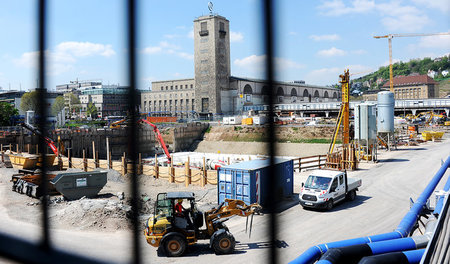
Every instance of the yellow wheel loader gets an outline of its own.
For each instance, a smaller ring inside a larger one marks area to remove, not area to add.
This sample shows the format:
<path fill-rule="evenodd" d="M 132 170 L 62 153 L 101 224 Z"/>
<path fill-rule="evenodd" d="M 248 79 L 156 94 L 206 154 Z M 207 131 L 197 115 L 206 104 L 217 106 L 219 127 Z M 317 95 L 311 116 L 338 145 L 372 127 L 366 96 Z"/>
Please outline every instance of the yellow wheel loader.
<path fill-rule="evenodd" d="M 158 194 L 155 206 L 154 216 L 149 218 L 147 221 L 144 234 L 148 243 L 162 251 L 166 256 L 173 257 L 177 257 L 183 255 L 187 246 L 195 244 L 199 240 L 210 239 L 210 246 L 216 254 L 229 254 L 234 251 L 235 243 L 234 237 L 229 231 L 224 222 L 232 217 L 237 215 L 244 217 L 252 216 L 250 223 L 251 228 L 254 213 L 260 213 L 262 208 L 257 204 L 246 205 L 242 200 L 227 199 L 219 206 L 203 213 L 198 210 L 196 205 L 194 193 L 188 192 L 168 192 Z M 187 208 L 183 208 L 183 212 L 179 212 L 175 208 L 176 203 L 182 198 Z M 205 224 L 205 228 L 201 227 Z"/>

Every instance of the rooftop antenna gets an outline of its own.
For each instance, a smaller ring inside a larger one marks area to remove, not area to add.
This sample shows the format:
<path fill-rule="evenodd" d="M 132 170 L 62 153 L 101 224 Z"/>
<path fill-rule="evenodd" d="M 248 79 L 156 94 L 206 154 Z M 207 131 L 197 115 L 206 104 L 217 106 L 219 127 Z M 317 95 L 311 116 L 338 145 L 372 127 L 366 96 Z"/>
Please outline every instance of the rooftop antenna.
<path fill-rule="evenodd" d="M 213 3 L 211 2 L 208 3 L 208 8 L 210 12 L 210 16 L 214 15 L 213 14 Z"/>

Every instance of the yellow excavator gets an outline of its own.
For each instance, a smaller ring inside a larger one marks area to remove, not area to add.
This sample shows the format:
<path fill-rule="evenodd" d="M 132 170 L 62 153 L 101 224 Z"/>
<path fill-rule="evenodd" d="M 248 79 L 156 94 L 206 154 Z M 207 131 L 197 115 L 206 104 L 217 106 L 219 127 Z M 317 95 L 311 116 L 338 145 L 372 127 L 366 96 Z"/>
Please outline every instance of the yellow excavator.
<path fill-rule="evenodd" d="M 159 251 L 169 257 L 177 257 L 183 255 L 187 246 L 195 244 L 199 240 L 210 239 L 210 247 L 219 255 L 233 253 L 235 246 L 235 240 L 224 222 L 234 216 L 238 216 L 247 217 L 247 231 L 248 225 L 248 217 L 251 216 L 250 225 L 250 235 L 253 219 L 253 215 L 261 212 L 262 207 L 256 203 L 247 205 L 241 200 L 227 199 L 219 206 L 203 213 L 198 210 L 196 205 L 194 193 L 190 192 L 169 192 L 158 194 L 155 206 L 154 216 L 149 218 L 145 226 L 144 234 L 148 243 L 153 246 L 158 248 Z M 182 199 L 185 203 L 190 206 L 181 213 L 175 210 L 176 201 L 181 202 Z M 207 228 L 202 228 L 204 223 Z"/>

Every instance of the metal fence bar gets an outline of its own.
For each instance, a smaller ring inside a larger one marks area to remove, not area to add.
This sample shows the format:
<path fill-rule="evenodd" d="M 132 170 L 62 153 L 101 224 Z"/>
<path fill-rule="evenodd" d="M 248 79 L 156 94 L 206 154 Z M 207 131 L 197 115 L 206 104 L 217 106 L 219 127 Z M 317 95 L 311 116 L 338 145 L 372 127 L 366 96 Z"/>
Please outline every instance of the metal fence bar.
<path fill-rule="evenodd" d="M 38 87 L 36 87 L 38 95 L 39 105 L 38 113 L 39 115 L 39 128 L 42 133 L 39 137 L 39 147 L 42 161 L 41 174 L 41 180 L 40 187 L 43 192 L 42 203 L 42 232 L 43 230 L 41 245 L 45 250 L 50 250 L 50 237 L 48 215 L 48 199 L 47 170 L 46 166 L 47 162 L 45 161 L 46 155 L 45 155 L 47 147 L 44 138 L 47 133 L 46 121 L 47 117 L 46 97 L 46 81 L 45 74 L 46 67 L 45 63 L 46 35 L 47 31 L 46 18 L 46 10 L 47 12 L 46 0 L 39 0 L 37 21 L 38 29 L 38 47 L 39 51 L 38 68 Z"/>
<path fill-rule="evenodd" d="M 132 163 L 131 176 L 131 183 L 132 198 L 131 202 L 132 210 L 132 217 L 131 219 L 133 227 L 132 241 L 133 241 L 133 252 L 132 260 L 134 264 L 141 264 L 139 230 L 139 210 L 140 212 L 138 197 L 139 199 L 139 193 L 137 181 L 137 162 L 138 145 L 137 138 L 138 134 L 137 125 L 137 117 L 138 113 L 136 108 L 137 104 L 136 79 L 137 70 L 136 53 L 137 44 L 136 46 L 137 34 L 136 29 L 137 25 L 136 0 L 127 0 L 127 30 L 128 36 L 127 40 L 128 48 L 128 78 L 130 86 L 128 92 L 128 110 L 130 121 L 129 130 L 127 131 L 128 135 L 128 147 L 129 157 Z"/>
<path fill-rule="evenodd" d="M 274 121 L 274 101 L 275 95 L 274 78 L 274 66 L 273 59 L 274 51 L 273 32 L 274 28 L 273 13 L 273 0 L 265 0 L 263 3 L 263 9 L 264 11 L 263 16 L 265 33 L 264 37 L 264 41 L 266 57 L 266 78 L 269 89 L 269 125 L 266 133 L 269 139 L 267 147 L 268 147 L 268 153 L 270 157 L 269 175 L 275 175 L 274 157 L 276 153 L 275 145 L 276 139 Z M 276 248 L 277 232 L 276 199 L 275 188 L 270 188 L 270 186 L 276 186 L 276 177 L 269 177 L 269 181 L 265 190 L 268 194 L 269 205 L 268 207 L 270 218 L 268 228 L 268 233 L 270 236 L 270 251 L 268 261 L 270 263 L 277 264 L 277 252 Z"/>

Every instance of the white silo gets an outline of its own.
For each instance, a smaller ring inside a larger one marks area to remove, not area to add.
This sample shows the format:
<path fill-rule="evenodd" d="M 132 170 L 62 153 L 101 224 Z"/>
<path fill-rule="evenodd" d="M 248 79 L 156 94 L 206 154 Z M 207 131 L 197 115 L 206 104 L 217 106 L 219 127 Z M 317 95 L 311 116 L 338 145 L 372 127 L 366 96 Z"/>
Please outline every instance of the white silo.
<path fill-rule="evenodd" d="M 394 93 L 388 91 L 384 91 L 377 94 L 377 107 L 378 111 L 377 122 L 377 130 L 378 136 L 381 140 L 381 145 L 383 145 L 390 150 L 392 144 L 395 146 L 394 135 L 394 108 L 395 104 Z"/>

